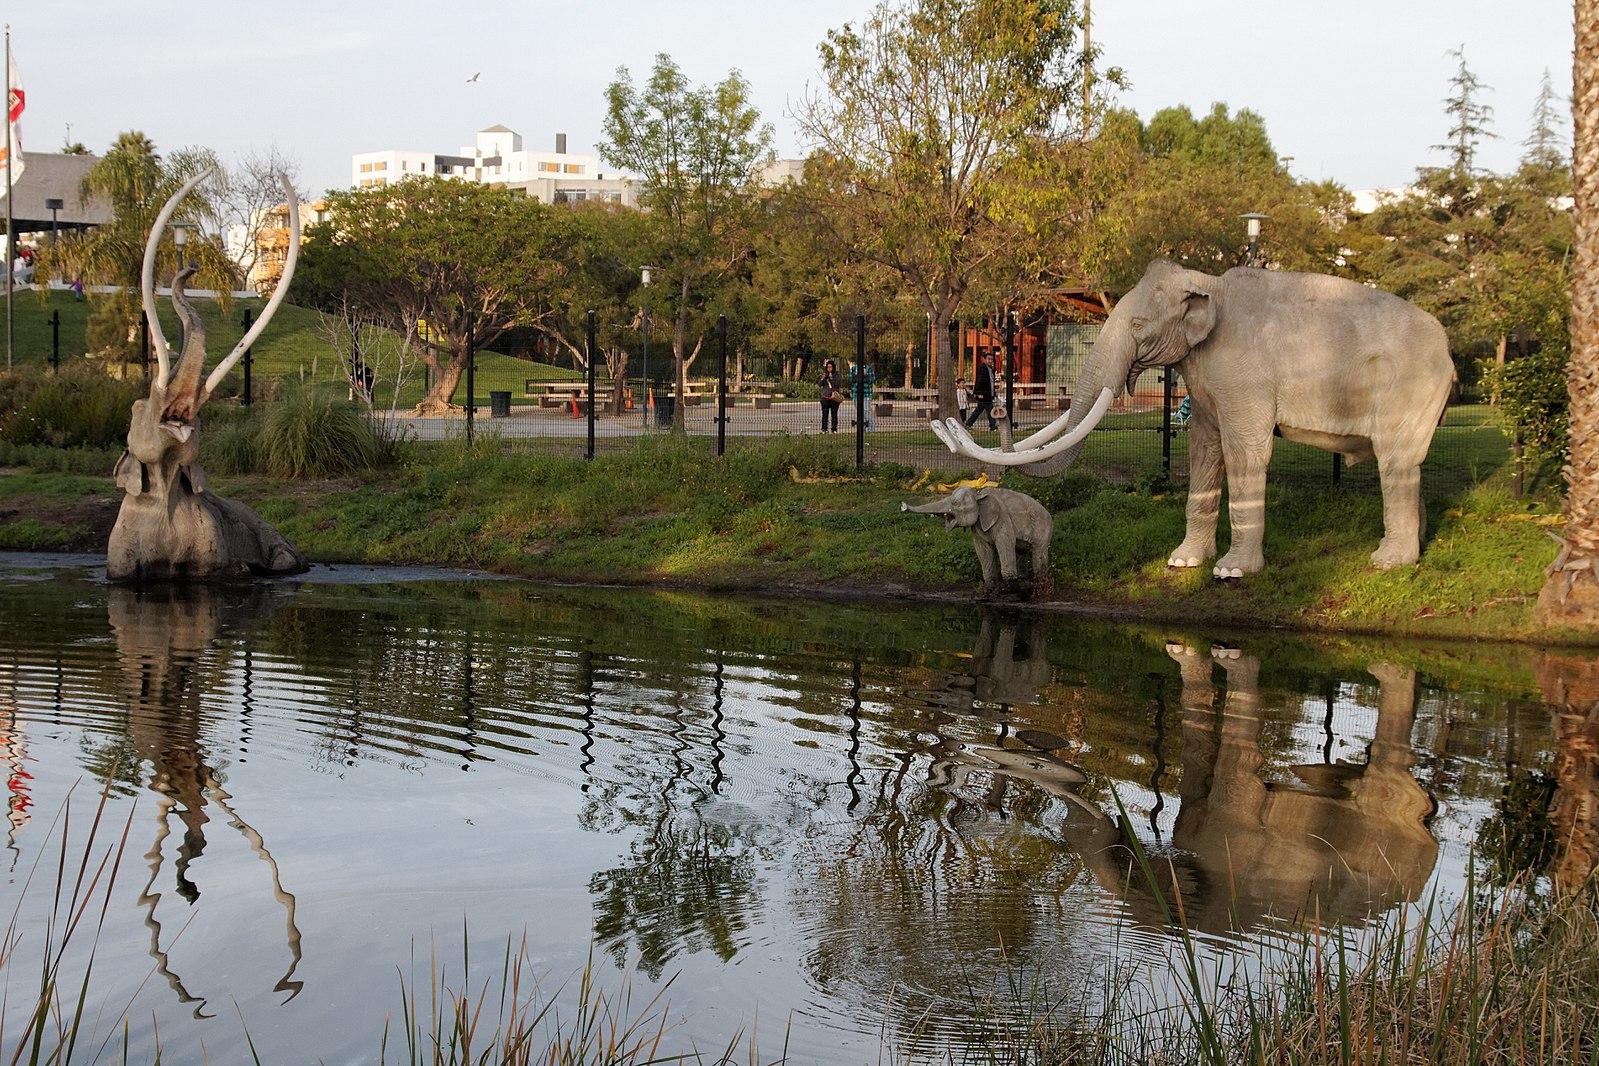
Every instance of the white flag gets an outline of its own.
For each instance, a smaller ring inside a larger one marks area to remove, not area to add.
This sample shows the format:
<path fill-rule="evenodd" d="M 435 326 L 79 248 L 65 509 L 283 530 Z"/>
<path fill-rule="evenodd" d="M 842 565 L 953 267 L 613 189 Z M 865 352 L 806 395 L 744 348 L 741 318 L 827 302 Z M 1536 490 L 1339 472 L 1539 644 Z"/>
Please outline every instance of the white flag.
<path fill-rule="evenodd" d="M 4 167 L 9 158 L 10 164 L 10 176 L 13 183 L 21 177 L 25 165 L 21 142 L 20 119 L 25 108 L 26 97 L 15 62 L 11 59 L 8 47 L 7 54 L 9 81 L 8 104 L 8 135 L 6 147 L 0 149 L 0 167 Z"/>

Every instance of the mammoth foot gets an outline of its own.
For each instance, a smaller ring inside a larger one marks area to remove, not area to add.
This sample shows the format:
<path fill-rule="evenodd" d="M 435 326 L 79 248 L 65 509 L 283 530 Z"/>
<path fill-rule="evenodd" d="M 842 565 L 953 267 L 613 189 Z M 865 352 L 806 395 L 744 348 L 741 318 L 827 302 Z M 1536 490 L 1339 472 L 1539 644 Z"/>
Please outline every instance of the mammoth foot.
<path fill-rule="evenodd" d="M 1415 538 L 1395 539 L 1385 537 L 1371 557 L 1372 563 L 1379 569 L 1389 569 L 1416 564 L 1419 560 L 1419 546 Z"/>
<path fill-rule="evenodd" d="M 1264 557 L 1259 551 L 1251 553 L 1234 549 L 1222 556 L 1213 567 L 1213 577 L 1225 579 L 1238 578 L 1260 572 L 1264 567 Z"/>
<path fill-rule="evenodd" d="M 226 579 L 262 575 L 286 575 L 304 572 L 309 566 L 303 555 L 279 532 L 244 505 L 212 494 L 184 492 L 169 509 L 157 495 L 125 496 L 108 545 L 107 576 L 113 582 Z"/>
<path fill-rule="evenodd" d="M 1185 541 L 1169 557 L 1167 565 L 1171 568 L 1197 568 L 1215 555 L 1215 545 Z"/>

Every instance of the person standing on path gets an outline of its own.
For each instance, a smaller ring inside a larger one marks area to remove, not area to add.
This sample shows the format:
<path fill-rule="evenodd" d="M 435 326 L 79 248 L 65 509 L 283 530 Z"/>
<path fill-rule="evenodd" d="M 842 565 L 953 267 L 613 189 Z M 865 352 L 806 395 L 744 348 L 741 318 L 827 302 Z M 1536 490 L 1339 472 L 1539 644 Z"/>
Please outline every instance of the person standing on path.
<path fill-rule="evenodd" d="M 873 407 L 876 374 L 875 355 L 869 355 L 865 364 L 852 363 L 849 370 L 850 400 L 859 404 L 859 410 L 863 411 L 865 429 L 870 431 L 875 429 L 875 417 Z M 859 397 L 865 397 L 862 403 Z"/>
<path fill-rule="evenodd" d="M 964 421 L 966 427 L 971 428 L 979 417 L 986 415 L 988 420 L 988 427 L 991 431 L 998 429 L 998 424 L 994 416 L 993 409 L 996 398 L 995 376 L 986 353 L 979 352 L 977 360 L 971 397 L 973 402 L 972 407 Z"/>
<path fill-rule="evenodd" d="M 822 418 L 822 432 L 838 432 L 838 412 L 843 400 L 839 376 L 834 361 L 828 359 L 824 364 L 823 371 L 819 380 L 819 394 Z"/>

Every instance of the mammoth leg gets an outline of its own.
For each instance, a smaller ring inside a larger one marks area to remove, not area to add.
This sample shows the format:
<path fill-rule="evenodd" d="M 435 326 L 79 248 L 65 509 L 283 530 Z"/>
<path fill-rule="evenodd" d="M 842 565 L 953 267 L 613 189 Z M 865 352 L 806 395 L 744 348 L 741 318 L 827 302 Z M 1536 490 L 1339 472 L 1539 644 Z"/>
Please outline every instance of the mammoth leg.
<path fill-rule="evenodd" d="M 1169 556 L 1168 566 L 1179 568 L 1197 567 L 1216 555 L 1216 532 L 1222 491 L 1223 459 L 1219 436 L 1213 421 L 1197 410 L 1189 421 L 1190 479 L 1186 508 L 1187 525 L 1184 542 Z"/>
<path fill-rule="evenodd" d="M 1048 555 L 1052 529 L 1046 524 L 1035 536 L 1031 544 L 1031 565 L 1032 577 L 1036 583 L 1045 580 L 1049 572 L 1048 563 Z"/>
<path fill-rule="evenodd" d="M 1379 474 L 1383 499 L 1385 536 L 1371 558 L 1377 568 L 1385 569 L 1414 564 L 1419 560 L 1423 510 L 1420 489 L 1420 463 L 1390 458 L 1379 453 Z"/>
<path fill-rule="evenodd" d="M 1015 537 L 1011 536 L 1002 536 L 994 541 L 1001 577 L 1007 581 L 1015 581 L 1019 575 Z"/>
<path fill-rule="evenodd" d="M 1213 567 L 1213 574 L 1219 578 L 1239 577 L 1259 572 L 1264 567 L 1263 544 L 1265 528 L 1265 488 L 1273 441 L 1269 428 L 1229 447 L 1225 437 L 1222 444 L 1229 500 L 1231 539 L 1229 550 Z"/>
<path fill-rule="evenodd" d="M 985 589 L 993 589 L 997 583 L 996 565 L 997 557 L 994 545 L 985 538 L 973 536 L 974 545 L 982 576 L 982 583 Z"/>

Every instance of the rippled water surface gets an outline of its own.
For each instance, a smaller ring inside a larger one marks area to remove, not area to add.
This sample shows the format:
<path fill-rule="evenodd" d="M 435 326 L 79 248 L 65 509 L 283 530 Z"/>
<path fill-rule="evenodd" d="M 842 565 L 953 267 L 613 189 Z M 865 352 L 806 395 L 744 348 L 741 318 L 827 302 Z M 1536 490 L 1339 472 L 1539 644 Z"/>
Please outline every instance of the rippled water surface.
<path fill-rule="evenodd" d="M 521 936 L 553 989 L 594 959 L 603 983 L 633 972 L 636 998 L 668 981 L 676 1045 L 714 1046 L 751 1023 L 798 1061 L 869 1062 L 911 1030 L 959 1043 L 979 994 L 1027 973 L 1058 996 L 1091 995 L 1109 964 L 1154 972 L 1174 943 L 1158 902 L 1129 872 L 1118 794 L 1136 834 L 1178 886 L 1187 920 L 1217 958 L 1280 934 L 1308 914 L 1350 923 L 1461 884 L 1469 846 L 1500 827 L 1506 779 L 1550 783 L 1556 740 L 1530 649 L 1311 643 L 1268 635 L 1240 637 L 951 611 L 547 589 L 509 582 L 309 585 L 159 595 L 104 587 L 85 571 L 0 568 L 0 747 L 11 768 L 3 904 L 35 922 L 50 900 L 23 883 L 39 858 L 54 863 L 52 823 L 76 782 L 75 818 L 112 774 L 117 830 L 132 811 L 128 852 L 99 940 L 93 999 L 111 1017 L 132 999 L 136 1047 L 157 1019 L 168 1061 L 242 1061 L 244 1026 L 267 1061 L 357 1062 L 375 1058 L 386 1015 L 399 1012 L 398 976 L 459 959 L 464 923 L 476 966 L 496 971 L 507 935 Z"/>

